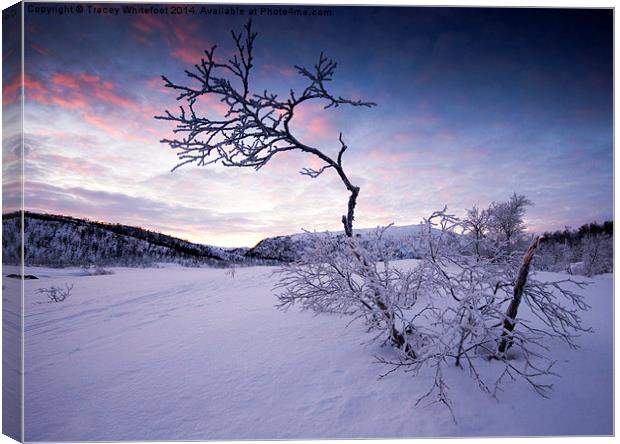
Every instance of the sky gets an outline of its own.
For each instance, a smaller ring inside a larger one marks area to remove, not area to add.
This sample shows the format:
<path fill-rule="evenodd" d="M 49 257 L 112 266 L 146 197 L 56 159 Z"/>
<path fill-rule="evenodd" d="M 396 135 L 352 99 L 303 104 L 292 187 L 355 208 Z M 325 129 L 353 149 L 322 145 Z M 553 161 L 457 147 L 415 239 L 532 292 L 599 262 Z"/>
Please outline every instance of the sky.
<path fill-rule="evenodd" d="M 253 15 L 253 26 L 258 33 L 251 87 L 256 92 L 267 90 L 286 95 L 291 88 L 299 91 L 306 85 L 293 66 L 313 66 L 321 52 L 339 62 L 330 90 L 337 95 L 376 102 L 377 107 L 324 109 L 321 102 L 303 105 L 292 122 L 293 132 L 304 142 L 335 156 L 339 149 L 338 135 L 341 131 L 349 148 L 342 162 L 352 182 L 361 188 L 354 227 L 413 224 L 445 205 L 458 216 L 468 208 L 508 199 L 515 191 L 535 202 L 525 217 L 530 231 L 554 230 L 613 218 L 613 177 L 612 10 L 328 7 L 329 16 Z M 348 194 L 333 170 L 314 179 L 299 175 L 300 168 L 318 166 L 317 161 L 304 153 L 282 153 L 260 170 L 188 165 L 170 172 L 178 162 L 175 152 L 160 139 L 172 136 L 173 125 L 153 117 L 179 108 L 175 93 L 165 88 L 160 75 L 184 82 L 184 71 L 200 60 L 203 50 L 217 44 L 216 55 L 232 56 L 230 30 L 241 30 L 253 7 L 244 6 L 245 15 L 171 14 L 98 14 L 93 12 L 49 14 L 44 10 L 25 12 L 25 208 L 31 210 L 141 226 L 193 241 L 222 246 L 251 246 L 265 237 L 309 230 L 340 230 Z M 6 64 L 3 74 L 5 110 L 18 105 L 19 73 Z M 201 106 L 218 116 L 223 104 L 205 97 Z M 18 159 L 4 157 L 5 169 Z M 120 7 L 124 4 L 112 3 L 98 6 Z M 59 5 L 37 3 L 38 8 Z"/>

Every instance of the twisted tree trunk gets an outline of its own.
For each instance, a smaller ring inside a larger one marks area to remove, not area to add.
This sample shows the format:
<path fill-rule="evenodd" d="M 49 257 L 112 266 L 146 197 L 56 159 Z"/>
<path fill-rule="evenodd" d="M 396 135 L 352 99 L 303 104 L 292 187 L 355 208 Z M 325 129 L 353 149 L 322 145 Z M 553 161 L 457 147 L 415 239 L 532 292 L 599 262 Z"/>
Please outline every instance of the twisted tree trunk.
<path fill-rule="evenodd" d="M 357 197 L 361 188 L 351 185 L 347 187 L 351 193 L 348 202 L 348 210 L 347 215 L 342 215 L 342 220 L 344 227 L 345 233 L 347 237 L 353 237 L 353 228 L 354 212 L 356 204 Z"/>
<path fill-rule="evenodd" d="M 394 314 L 385 303 L 379 291 L 375 289 L 374 294 L 374 304 L 379 309 L 383 316 L 386 323 L 389 327 L 389 338 L 395 346 L 407 356 L 413 359 L 416 359 L 416 353 L 408 341 L 405 335 L 398 330 L 394 324 Z M 354 213 L 356 202 L 360 189 L 359 187 L 352 185 L 342 170 L 338 170 L 340 176 L 351 194 L 348 201 L 348 210 L 347 215 L 342 215 L 342 220 L 344 227 L 346 236 L 353 239 L 353 227 Z M 364 256 L 359 255 L 354 249 L 353 253 L 359 261 L 363 264 L 364 268 L 371 269 L 371 267 Z M 370 271 L 370 281 L 376 281 Z"/>
<path fill-rule="evenodd" d="M 516 320 L 518 309 L 522 299 L 523 292 L 528 276 L 531 263 L 536 249 L 542 240 L 542 235 L 535 238 L 524 256 L 515 284 L 513 292 L 513 297 L 504 317 L 503 326 L 503 330 L 498 347 L 498 354 L 503 355 L 512 344 L 512 333 L 516 325 Z"/>

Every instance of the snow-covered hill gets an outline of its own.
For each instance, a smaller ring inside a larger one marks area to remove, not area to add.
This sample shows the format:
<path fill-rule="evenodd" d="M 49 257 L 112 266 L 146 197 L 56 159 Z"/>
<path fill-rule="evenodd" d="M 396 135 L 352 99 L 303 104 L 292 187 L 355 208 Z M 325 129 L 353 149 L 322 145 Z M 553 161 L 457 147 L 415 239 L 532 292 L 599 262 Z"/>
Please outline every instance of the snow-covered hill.
<path fill-rule="evenodd" d="M 286 262 L 293 261 L 299 259 L 305 248 L 309 245 L 311 233 L 298 233 L 297 234 L 267 238 L 261 241 L 246 253 L 247 256 L 253 258 L 268 259 Z M 425 226 L 421 225 L 409 225 L 407 226 L 391 226 L 384 233 L 382 237 L 383 241 L 390 244 L 394 252 L 393 259 L 411 259 L 420 258 L 416 246 L 415 238 L 421 233 Z M 364 245 L 372 240 L 376 239 L 377 228 L 367 228 L 365 229 L 354 229 L 354 235 L 360 240 L 362 245 Z M 344 231 L 333 232 L 338 235 L 344 236 Z"/>
<path fill-rule="evenodd" d="M 117 224 L 104 223 L 62 216 L 26 212 L 24 216 L 25 260 L 26 265 L 67 266 L 102 265 L 131 266 L 146 266 L 158 263 L 177 263 L 185 265 L 202 265 L 219 266 L 229 262 L 243 262 L 246 250 L 228 250 L 212 246 L 197 244 L 140 228 Z M 8 264 L 18 263 L 20 253 L 19 234 L 20 236 L 19 213 L 3 214 L 3 263 Z"/>

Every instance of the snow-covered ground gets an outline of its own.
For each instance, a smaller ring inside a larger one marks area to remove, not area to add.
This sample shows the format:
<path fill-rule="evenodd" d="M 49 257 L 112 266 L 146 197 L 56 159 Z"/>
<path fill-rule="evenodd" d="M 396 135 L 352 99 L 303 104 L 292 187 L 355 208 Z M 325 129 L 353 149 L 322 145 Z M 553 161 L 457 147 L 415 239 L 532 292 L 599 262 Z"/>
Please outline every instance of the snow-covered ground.
<path fill-rule="evenodd" d="M 560 361 L 556 369 L 559 373 L 551 399 L 543 399 L 521 382 L 507 385 L 498 402 L 478 390 L 464 371 L 454 368 L 448 376 L 458 423 L 454 423 L 448 411 L 440 405 L 415 407 L 416 400 L 428 390 L 431 379 L 396 372 L 381 380 L 376 378 L 384 370 L 372 356 L 390 352 L 369 340 L 363 325 L 334 315 L 318 315 L 293 309 L 284 313 L 275 308 L 273 267 L 238 268 L 234 276 L 222 269 L 193 269 L 170 266 L 160 269 L 113 269 L 113 275 L 83 276 L 80 269 L 26 268 L 26 273 L 38 276 L 39 280 L 25 280 L 25 439 L 31 441 L 306 438 L 537 435 L 612 434 L 612 275 L 598 276 L 586 290 L 592 310 L 583 316 L 596 332 L 581 338 L 582 348 L 573 352 L 563 347 L 552 352 Z M 74 283 L 72 295 L 63 303 L 49 303 L 36 289 Z M 16 272 L 5 266 L 5 274 Z"/>

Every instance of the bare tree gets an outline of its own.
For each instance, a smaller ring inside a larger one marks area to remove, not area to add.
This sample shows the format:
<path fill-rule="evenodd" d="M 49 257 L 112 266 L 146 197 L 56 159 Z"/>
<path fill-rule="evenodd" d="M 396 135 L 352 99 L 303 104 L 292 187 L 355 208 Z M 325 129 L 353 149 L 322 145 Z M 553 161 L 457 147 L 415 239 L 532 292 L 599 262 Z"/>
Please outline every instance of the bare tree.
<path fill-rule="evenodd" d="M 511 252 L 522 236 L 525 230 L 524 217 L 527 206 L 533 205 L 531 201 L 525 196 L 514 193 L 508 201 L 497 203 L 493 202 L 488 210 L 490 215 L 490 226 L 498 242 L 504 244 L 507 254 Z"/>
<path fill-rule="evenodd" d="M 322 149 L 303 143 L 291 131 L 290 124 L 299 106 L 309 101 L 321 101 L 325 109 L 345 105 L 360 107 L 374 107 L 375 103 L 349 99 L 335 95 L 328 90 L 328 84 L 332 79 L 338 64 L 321 53 L 317 62 L 311 69 L 295 66 L 298 73 L 307 80 L 307 85 L 299 94 L 291 90 L 287 98 L 279 98 L 277 94 L 266 91 L 254 94 L 250 88 L 252 69 L 254 65 L 254 46 L 257 33 L 252 31 L 252 22 L 248 21 L 242 33 L 231 32 L 237 52 L 228 62 L 217 61 L 215 55 L 216 46 L 204 51 L 205 55 L 192 69 L 185 72 L 190 81 L 186 84 L 178 84 L 163 76 L 165 86 L 179 92 L 177 100 L 183 102 L 177 115 L 165 110 L 165 115 L 156 118 L 176 123 L 174 131 L 176 138 L 161 140 L 175 150 L 180 162 L 174 169 L 193 162 L 200 166 L 217 163 L 225 166 L 263 168 L 276 154 L 288 151 L 299 151 L 314 155 L 323 162 L 319 169 L 304 168 L 299 173 L 314 179 L 330 168 L 336 172 L 349 193 L 347 212 L 341 217 L 347 237 L 352 236 L 355 207 L 360 188 L 352 183 L 346 173 L 342 163 L 343 155 L 348 148 L 341 132 L 339 136 L 340 150 L 335 158 L 330 157 Z M 227 107 L 226 115 L 215 119 L 198 115 L 195 110 L 196 102 L 204 96 L 213 96 Z"/>
<path fill-rule="evenodd" d="M 583 237 L 581 241 L 582 258 L 584 266 L 585 275 L 590 277 L 599 274 L 608 273 L 613 271 L 613 241 L 612 237 L 602 234 L 590 234 Z"/>
<path fill-rule="evenodd" d="M 466 210 L 467 212 L 465 219 L 463 221 L 463 229 L 469 234 L 472 239 L 474 248 L 474 252 L 478 257 L 483 254 L 482 247 L 483 240 L 487 237 L 490 226 L 490 217 L 491 213 L 490 210 L 480 209 L 476 206 L 474 206 L 470 209 Z"/>

